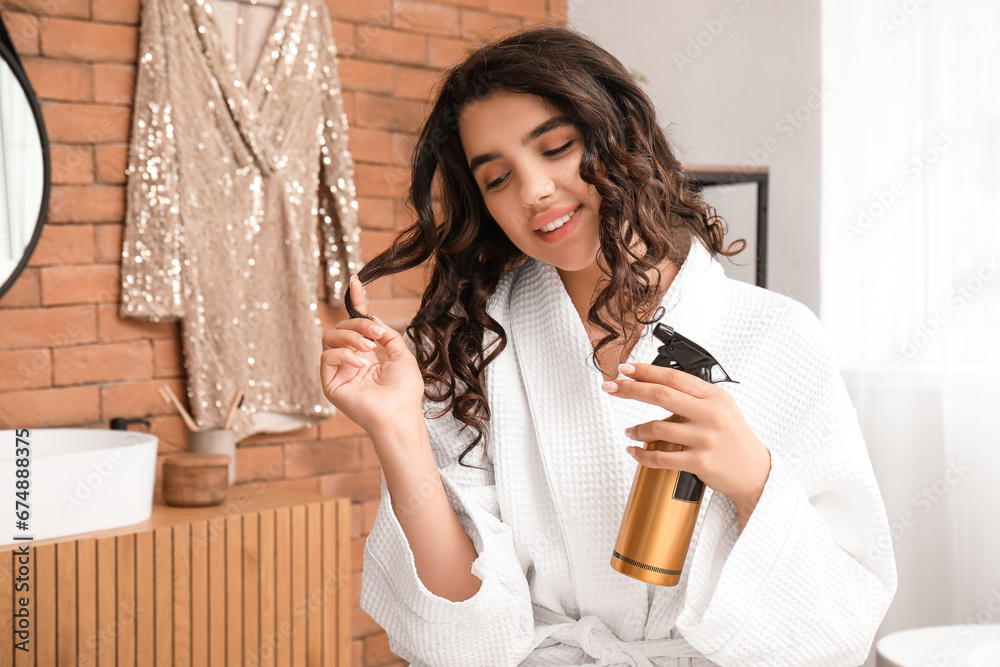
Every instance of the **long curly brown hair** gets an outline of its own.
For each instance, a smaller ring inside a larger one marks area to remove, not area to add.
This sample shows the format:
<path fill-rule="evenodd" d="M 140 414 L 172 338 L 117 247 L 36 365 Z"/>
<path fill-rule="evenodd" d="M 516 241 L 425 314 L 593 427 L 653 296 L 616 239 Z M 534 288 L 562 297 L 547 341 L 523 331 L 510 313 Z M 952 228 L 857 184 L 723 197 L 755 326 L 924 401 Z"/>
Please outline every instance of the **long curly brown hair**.
<path fill-rule="evenodd" d="M 596 344 L 592 362 L 599 369 L 598 350 L 619 340 L 629 350 L 642 331 L 634 326 L 657 321 L 653 312 L 662 298 L 659 269 L 666 259 L 680 267 L 684 260 L 691 235 L 698 236 L 713 255 L 735 256 L 747 246 L 743 238 L 724 248 L 725 223 L 689 184 L 657 121 L 654 106 L 622 64 L 604 49 L 569 29 L 549 26 L 526 29 L 479 48 L 446 73 L 413 151 L 408 205 L 416 215 L 417 221 L 397 234 L 388 248 L 365 265 L 358 275 L 363 285 L 431 260 L 431 273 L 417 313 L 407 327 L 425 383 L 425 398 L 447 404 L 439 416 L 452 409 L 455 418 L 479 434 L 462 453 L 458 463 L 482 441 L 484 457 L 490 411 L 485 389 L 484 370 L 507 346 L 506 332 L 485 310 L 503 275 L 528 259 L 506 236 L 488 210 L 468 166 L 458 130 L 462 110 L 497 91 L 536 95 L 570 118 L 583 136 L 584 148 L 580 166 L 581 180 L 594 186 L 601 199 L 598 262 L 606 276 L 587 315 L 588 322 L 606 334 Z M 499 337 L 486 357 L 483 348 L 487 329 Z M 344 302 L 351 317 L 359 317 L 348 292 Z M 432 199 L 439 198 L 440 214 L 436 216 Z"/>

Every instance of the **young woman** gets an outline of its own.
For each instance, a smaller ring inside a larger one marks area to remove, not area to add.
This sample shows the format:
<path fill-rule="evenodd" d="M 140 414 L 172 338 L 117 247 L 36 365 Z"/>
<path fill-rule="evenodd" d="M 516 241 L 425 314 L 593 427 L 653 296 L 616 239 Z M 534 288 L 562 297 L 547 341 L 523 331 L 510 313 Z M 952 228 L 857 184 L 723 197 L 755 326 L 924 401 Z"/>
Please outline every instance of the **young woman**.
<path fill-rule="evenodd" d="M 384 472 L 382 500 L 365 549 L 361 607 L 387 631 L 392 650 L 416 665 L 497 666 L 516 665 L 856 665 L 863 662 L 897 585 L 887 518 L 856 417 L 820 323 L 806 307 L 788 297 L 726 278 L 717 257 L 741 251 L 723 247 L 722 221 L 686 184 L 648 99 L 618 60 L 585 38 L 565 29 L 546 27 L 521 32 L 477 50 L 447 74 L 414 150 L 409 200 L 418 218 L 352 280 L 346 304 L 351 317 L 325 333 L 320 377 L 329 400 L 369 433 Z M 637 464 L 694 472 L 707 487 L 680 583 L 673 588 L 648 585 L 612 570 L 610 557 Z M 362 284 L 427 262 L 431 273 L 418 312 L 403 335 L 367 312 Z M 689 375 L 651 365 L 659 345 L 651 330 L 660 321 L 709 350 L 738 384 L 714 385 Z M 677 442 L 682 452 L 647 452 L 644 441 Z M 683 423 L 662 421 L 672 412 L 687 418 Z"/>

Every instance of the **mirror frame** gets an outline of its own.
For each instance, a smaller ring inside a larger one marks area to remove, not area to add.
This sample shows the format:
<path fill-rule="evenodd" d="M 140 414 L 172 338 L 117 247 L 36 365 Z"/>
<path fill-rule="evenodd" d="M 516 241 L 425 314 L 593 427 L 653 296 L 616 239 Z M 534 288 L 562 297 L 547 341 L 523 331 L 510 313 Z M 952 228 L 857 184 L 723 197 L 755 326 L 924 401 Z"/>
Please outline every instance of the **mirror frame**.
<path fill-rule="evenodd" d="M 50 148 L 39 103 L 28 79 L 1 17 L 0 18 L 0 59 L 8 65 L 19 83 L 34 117 L 39 136 L 43 157 L 43 187 L 38 216 L 32 236 L 19 262 L 13 272 L 4 281 L 0 287 L 0 299 L 7 292 L 23 271 L 35 249 L 46 217 L 50 195 L 51 179 Z"/>

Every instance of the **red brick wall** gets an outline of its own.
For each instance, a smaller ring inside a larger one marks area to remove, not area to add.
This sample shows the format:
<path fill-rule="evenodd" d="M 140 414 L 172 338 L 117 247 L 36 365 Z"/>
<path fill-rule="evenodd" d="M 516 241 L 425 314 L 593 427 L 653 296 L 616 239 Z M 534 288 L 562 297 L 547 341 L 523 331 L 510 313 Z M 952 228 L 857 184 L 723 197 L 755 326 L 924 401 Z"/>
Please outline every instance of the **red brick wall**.
<path fill-rule="evenodd" d="M 149 418 L 163 454 L 186 448 L 185 424 L 159 398 L 156 388 L 167 382 L 180 397 L 185 395 L 178 324 L 121 320 L 117 314 L 126 163 L 137 52 L 139 0 L 0 0 L 0 10 L 41 104 L 51 146 L 52 186 L 48 217 L 30 264 L 0 303 L 0 426 L 10 427 L 107 427 L 112 416 Z M 426 109 L 426 98 L 439 73 L 479 40 L 539 22 L 565 23 L 566 0 L 328 0 L 337 45 L 356 174 L 365 259 L 373 257 L 408 220 L 400 200 L 408 185 L 408 150 Z M 380 479 L 378 460 L 365 433 L 343 416 L 314 427 L 288 434 L 255 436 L 238 443 L 238 483 L 261 479 L 276 485 L 353 499 L 353 665 L 403 664 L 389 650 L 386 636 L 359 607 L 363 544 L 377 510 Z M 377 313 L 394 327 L 402 327 L 416 308 L 423 281 L 423 272 L 414 269 L 368 288 Z M 343 309 L 320 306 L 325 329 L 347 316 Z"/>

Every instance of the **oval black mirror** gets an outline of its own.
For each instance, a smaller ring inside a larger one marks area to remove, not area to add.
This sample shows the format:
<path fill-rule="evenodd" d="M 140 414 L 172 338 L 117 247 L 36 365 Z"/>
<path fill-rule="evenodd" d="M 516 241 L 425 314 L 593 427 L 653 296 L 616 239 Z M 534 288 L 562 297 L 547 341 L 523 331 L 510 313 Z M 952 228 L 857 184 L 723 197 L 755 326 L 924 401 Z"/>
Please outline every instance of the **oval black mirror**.
<path fill-rule="evenodd" d="M 9 289 L 26 265 L 37 243 L 46 214 L 50 187 L 50 164 L 49 149 L 39 104 L 18 57 L 3 22 L 0 17 L 0 297 Z"/>

